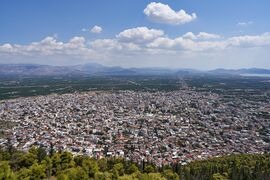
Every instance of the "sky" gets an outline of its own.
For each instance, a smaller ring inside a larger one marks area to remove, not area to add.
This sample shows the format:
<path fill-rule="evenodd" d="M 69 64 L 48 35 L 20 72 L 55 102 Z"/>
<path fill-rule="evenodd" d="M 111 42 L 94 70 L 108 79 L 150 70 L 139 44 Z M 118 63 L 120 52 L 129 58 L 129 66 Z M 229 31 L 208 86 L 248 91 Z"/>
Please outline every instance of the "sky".
<path fill-rule="evenodd" d="M 205 70 L 219 68 L 228 68 L 232 69 L 257 67 L 258 68 L 270 68 L 270 0 L 252 0 L 168 0 L 153 1 L 141 0 L 117 0 L 113 1 L 103 0 L 22 0 L 0 0 L 0 64 L 7 64 L 37 64 L 60 65 L 72 65 L 90 63 L 97 63 L 110 66 L 137 67 L 191 68 Z"/>

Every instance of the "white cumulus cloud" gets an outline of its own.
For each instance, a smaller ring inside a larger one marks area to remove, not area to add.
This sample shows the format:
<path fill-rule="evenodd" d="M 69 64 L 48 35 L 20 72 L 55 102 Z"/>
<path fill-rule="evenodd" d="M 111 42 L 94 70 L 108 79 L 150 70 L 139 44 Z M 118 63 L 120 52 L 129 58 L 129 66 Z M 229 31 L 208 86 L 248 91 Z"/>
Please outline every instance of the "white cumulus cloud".
<path fill-rule="evenodd" d="M 252 35 L 238 36 L 232 37 L 227 39 L 226 44 L 227 42 L 227 46 L 240 47 L 244 48 L 245 47 L 259 47 L 270 46 L 270 33 L 265 33 L 260 35 L 256 35 L 250 36 Z"/>
<path fill-rule="evenodd" d="M 172 60 L 174 63 L 181 62 L 183 64 L 195 62 L 207 66 L 206 63 L 211 61 L 207 58 L 218 59 L 224 59 L 225 61 L 220 63 L 225 63 L 229 54 L 232 61 L 242 59 L 241 65 L 245 65 L 248 58 L 249 62 L 258 61 L 257 54 L 265 59 L 269 57 L 270 43 L 270 33 L 266 33 L 255 35 L 235 36 L 218 38 L 220 35 L 203 32 L 198 33 L 188 32 L 186 34 L 171 38 L 161 30 L 157 29 L 150 29 L 146 27 L 138 27 L 124 30 L 114 37 L 106 39 L 102 39 L 88 40 L 83 37 L 75 36 L 66 42 L 60 41 L 56 38 L 50 36 L 38 41 L 27 44 L 13 44 L 7 43 L 0 45 L 0 63 L 28 63 L 57 64 L 62 65 L 83 63 L 90 62 L 98 62 L 113 65 L 125 65 L 127 66 L 148 64 L 154 66 L 158 64 L 170 65 Z M 262 59 L 261 63 L 265 62 Z"/>
<path fill-rule="evenodd" d="M 93 33 L 101 33 L 103 29 L 102 27 L 95 25 L 90 31 Z"/>
<path fill-rule="evenodd" d="M 191 32 L 188 32 L 182 36 L 183 38 L 188 39 L 193 39 L 191 40 L 200 39 L 205 39 L 203 40 L 212 39 L 217 39 L 221 37 L 221 36 L 217 34 L 213 34 L 204 32 L 199 32 L 196 36 L 195 34 Z"/>
<path fill-rule="evenodd" d="M 193 21 L 197 18 L 197 15 L 195 13 L 189 14 L 185 12 L 186 11 L 182 9 L 178 11 L 173 10 L 169 5 L 160 3 L 152 2 L 151 3 L 147 5 L 147 6 L 144 10 L 144 14 L 151 20 L 160 23 L 175 25 L 178 25 L 187 23 Z"/>
<path fill-rule="evenodd" d="M 197 36 L 198 38 L 203 39 L 215 39 L 220 38 L 220 36 L 216 34 L 212 34 L 204 32 L 200 32 Z"/>
<path fill-rule="evenodd" d="M 194 33 L 190 32 L 188 32 L 182 36 L 183 38 L 190 39 L 197 39 L 197 37 Z"/>
<path fill-rule="evenodd" d="M 164 33 L 162 30 L 154 29 L 149 29 L 146 27 L 136 27 L 138 28 L 133 28 L 125 30 L 119 33 L 116 37 L 121 41 L 127 42 L 142 43 L 152 41 L 155 39 L 164 35 Z"/>

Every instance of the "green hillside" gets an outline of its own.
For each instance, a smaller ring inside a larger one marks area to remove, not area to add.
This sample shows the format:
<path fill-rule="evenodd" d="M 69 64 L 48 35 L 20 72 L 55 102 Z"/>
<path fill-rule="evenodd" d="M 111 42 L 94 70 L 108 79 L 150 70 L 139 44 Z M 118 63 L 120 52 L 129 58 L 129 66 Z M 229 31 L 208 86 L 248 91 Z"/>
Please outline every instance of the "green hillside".
<path fill-rule="evenodd" d="M 270 155 L 266 154 L 246 155 L 248 154 L 226 156 L 202 161 L 193 162 L 183 166 L 179 164 L 173 164 L 169 166 L 157 167 L 151 163 L 141 162 L 134 162 L 128 161 L 122 158 L 110 158 L 94 159 L 87 156 L 74 156 L 68 152 L 54 152 L 52 148 L 49 154 L 42 148 L 32 147 L 27 153 L 15 150 L 11 147 L 0 150 L 0 180 L 9 179 L 57 179 L 61 180 L 70 179 L 74 180 L 93 179 L 122 179 L 126 180 L 131 179 L 149 180 L 170 179 L 170 180 L 179 179 L 231 179 L 239 180 L 270 179 Z"/>

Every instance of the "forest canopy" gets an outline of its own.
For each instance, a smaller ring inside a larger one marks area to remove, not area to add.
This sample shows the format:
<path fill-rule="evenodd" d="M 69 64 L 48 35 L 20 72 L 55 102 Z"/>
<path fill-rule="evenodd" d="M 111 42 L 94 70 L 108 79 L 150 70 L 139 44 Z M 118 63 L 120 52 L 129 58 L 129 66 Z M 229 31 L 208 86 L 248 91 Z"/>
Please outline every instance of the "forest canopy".
<path fill-rule="evenodd" d="M 18 151 L 12 148 L 2 148 L 0 151 L 0 179 L 60 179 L 58 180 L 67 179 L 75 180 L 92 179 L 122 179 L 126 180 L 130 179 L 151 180 L 149 179 L 161 180 L 166 179 L 173 180 L 182 179 L 186 180 L 193 179 L 206 179 L 221 180 L 230 179 L 237 180 L 270 179 L 270 154 L 246 154 L 232 155 L 205 160 L 192 162 L 186 165 L 176 164 L 167 165 L 162 167 L 158 167 L 151 163 L 142 161 L 143 162 L 134 162 L 126 160 L 122 158 L 107 158 L 95 159 L 88 156 L 79 155 L 75 156 L 70 153 L 65 151 L 58 152 L 50 151 L 48 154 L 43 147 L 33 147 L 27 152 Z"/>

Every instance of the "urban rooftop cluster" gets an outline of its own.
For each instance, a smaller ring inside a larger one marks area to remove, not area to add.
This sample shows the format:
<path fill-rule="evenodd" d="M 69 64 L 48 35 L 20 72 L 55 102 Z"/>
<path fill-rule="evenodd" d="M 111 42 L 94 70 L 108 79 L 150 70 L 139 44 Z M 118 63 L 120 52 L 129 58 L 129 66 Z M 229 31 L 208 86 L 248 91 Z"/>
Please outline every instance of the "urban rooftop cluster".
<path fill-rule="evenodd" d="M 27 150 L 33 145 L 42 146 L 49 150 L 51 144 L 57 150 L 66 150 L 76 154 L 85 154 L 97 158 L 112 156 L 120 156 L 136 162 L 146 161 L 161 165 L 178 162 L 184 164 L 194 160 L 205 159 L 211 157 L 237 153 L 262 153 L 270 149 L 269 142 L 270 133 L 264 129 L 269 128 L 269 120 L 263 114 L 270 106 L 267 102 L 242 100 L 236 96 L 232 100 L 224 101 L 224 96 L 209 92 L 201 92 L 190 89 L 184 89 L 179 91 L 165 92 L 148 92 L 118 91 L 112 92 L 96 91 L 80 93 L 64 94 L 60 95 L 56 94 L 16 99 L 3 101 L 0 105 L 0 117 L 1 121 L 16 123 L 14 127 L 6 132 L 9 136 L 14 147 L 21 150 Z M 6 143 L 7 139 L 1 138 L 0 144 Z"/>

